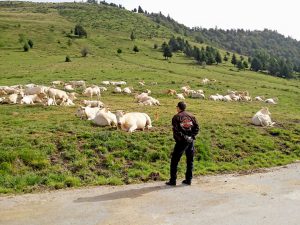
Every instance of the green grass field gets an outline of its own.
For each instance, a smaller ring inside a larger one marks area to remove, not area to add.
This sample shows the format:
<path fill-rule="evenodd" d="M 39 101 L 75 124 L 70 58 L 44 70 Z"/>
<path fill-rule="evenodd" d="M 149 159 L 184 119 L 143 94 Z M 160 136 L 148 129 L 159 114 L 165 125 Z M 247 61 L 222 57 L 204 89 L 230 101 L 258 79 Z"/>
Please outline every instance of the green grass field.
<path fill-rule="evenodd" d="M 152 90 L 152 96 L 160 100 L 161 106 L 140 106 L 134 102 L 134 95 L 112 94 L 112 87 L 102 94 L 101 100 L 109 106 L 112 112 L 118 109 L 148 113 L 153 121 L 153 129 L 146 131 L 129 134 L 114 128 L 94 126 L 88 121 L 75 117 L 75 112 L 80 104 L 81 96 L 74 107 L 51 106 L 0 105 L 0 193 L 19 193 L 78 186 L 111 184 L 116 185 L 148 181 L 152 179 L 151 174 L 159 172 L 159 180 L 168 180 L 170 156 L 174 143 L 171 128 L 171 118 L 175 113 L 178 100 L 163 93 L 169 89 L 179 90 L 183 85 L 190 85 L 192 89 L 203 89 L 206 96 L 217 93 L 224 94 L 229 90 L 248 90 L 252 96 L 278 97 L 279 101 L 278 105 L 267 105 L 276 124 L 273 128 L 256 127 L 250 124 L 252 116 L 267 103 L 259 102 L 214 102 L 209 100 L 187 99 L 188 110 L 195 115 L 201 126 L 201 131 L 196 141 L 195 174 L 227 173 L 233 171 L 246 171 L 290 163 L 300 158 L 300 80 L 286 80 L 248 71 L 239 71 L 228 62 L 203 68 L 181 53 L 177 53 L 169 60 L 164 60 L 162 52 L 153 48 L 154 44 L 160 45 L 169 38 L 172 32 L 140 15 L 115 8 L 103 6 L 96 7 L 84 4 L 48 4 L 16 3 L 11 6 L 6 2 L 0 2 L 0 86 L 32 83 L 48 85 L 55 80 L 85 80 L 89 84 L 99 85 L 102 80 L 124 80 L 138 92 L 148 89 Z M 66 36 L 78 21 L 87 29 L 88 39 L 71 39 L 71 46 L 67 45 L 70 38 Z M 20 34 L 34 41 L 34 47 L 28 52 L 24 52 L 18 40 Z M 185 169 L 185 158 L 181 159 L 178 177 L 183 177 Z M 217 79 L 215 83 L 201 86 L 201 79 Z M 86 57 L 81 57 L 80 51 L 84 47 L 88 47 L 91 53 Z M 138 39 L 131 41 L 129 37 L 133 29 Z M 135 53 L 131 50 L 136 44 L 141 52 Z M 146 86 L 142 87 L 137 84 L 140 80 L 145 80 Z M 64 63 L 66 55 L 70 56 L 72 62 Z M 123 51 L 120 55 L 116 52 L 119 48 Z M 149 84 L 158 81 L 157 85 Z"/>

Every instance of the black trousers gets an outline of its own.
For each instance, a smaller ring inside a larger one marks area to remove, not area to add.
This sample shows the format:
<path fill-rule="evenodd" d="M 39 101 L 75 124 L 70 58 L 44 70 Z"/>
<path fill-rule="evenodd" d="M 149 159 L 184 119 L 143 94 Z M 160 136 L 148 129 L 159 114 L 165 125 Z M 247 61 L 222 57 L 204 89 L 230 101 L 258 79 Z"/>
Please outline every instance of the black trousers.
<path fill-rule="evenodd" d="M 191 181 L 192 177 L 193 166 L 194 152 L 194 146 L 193 142 L 191 143 L 177 142 L 174 147 L 174 148 L 171 159 L 170 170 L 170 181 L 175 182 L 177 178 L 177 167 L 180 160 L 184 152 L 185 152 L 186 156 L 186 169 L 185 178 L 187 181 Z"/>

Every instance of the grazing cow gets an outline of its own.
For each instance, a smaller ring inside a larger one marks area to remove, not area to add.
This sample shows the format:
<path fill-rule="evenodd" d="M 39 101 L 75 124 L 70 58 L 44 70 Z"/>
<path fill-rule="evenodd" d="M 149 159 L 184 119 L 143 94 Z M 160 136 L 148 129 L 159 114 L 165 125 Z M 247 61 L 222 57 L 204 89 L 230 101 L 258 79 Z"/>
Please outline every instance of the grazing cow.
<path fill-rule="evenodd" d="M 104 107 L 104 103 L 100 101 L 92 100 L 83 100 L 83 105 L 91 107 L 97 107 L 102 108 Z"/>
<path fill-rule="evenodd" d="M 93 120 L 95 117 L 97 113 L 100 109 L 99 107 L 92 107 L 86 106 L 88 107 L 84 107 L 80 106 L 82 107 L 78 108 L 75 114 L 76 116 L 82 118 L 80 119 L 84 119 L 84 118 L 89 120 Z"/>
<path fill-rule="evenodd" d="M 95 124 L 99 126 L 117 126 L 117 120 L 116 115 L 110 112 L 107 108 L 102 108 L 104 109 L 101 109 L 97 112 L 95 118 L 91 121 Z"/>
<path fill-rule="evenodd" d="M 179 99 L 184 100 L 185 98 L 183 94 L 181 93 L 177 94 L 176 93 L 176 98 Z"/>
<path fill-rule="evenodd" d="M 48 91 L 48 94 L 49 98 L 53 98 L 53 101 L 54 105 L 58 105 L 57 104 L 56 100 L 59 99 L 62 101 L 67 101 L 65 100 L 69 99 L 69 97 L 66 92 L 58 89 L 52 88 L 51 87 Z"/>
<path fill-rule="evenodd" d="M 152 127 L 151 120 L 149 116 L 145 113 L 135 112 L 126 113 L 126 115 L 123 111 L 117 110 L 116 113 L 118 127 L 121 127 L 121 129 L 127 131 L 131 133 L 137 129 L 139 129 L 143 130 L 146 128 L 148 129 Z"/>
<path fill-rule="evenodd" d="M 268 98 L 270 99 L 266 99 L 265 102 L 271 104 L 277 104 L 277 103 L 276 99 L 272 98 Z"/>
<path fill-rule="evenodd" d="M 265 107 L 263 108 L 254 115 L 252 119 L 252 124 L 259 126 L 272 126 L 276 123 L 271 121 L 271 116 L 270 118 L 271 113 L 269 111 L 267 107 Z"/>
<path fill-rule="evenodd" d="M 100 95 L 101 97 L 100 88 L 97 86 L 91 86 L 93 87 L 89 87 L 84 90 L 82 94 L 85 96 L 90 97 L 91 100 L 92 98 L 93 97 L 91 96 L 96 95 L 99 100 Z"/>

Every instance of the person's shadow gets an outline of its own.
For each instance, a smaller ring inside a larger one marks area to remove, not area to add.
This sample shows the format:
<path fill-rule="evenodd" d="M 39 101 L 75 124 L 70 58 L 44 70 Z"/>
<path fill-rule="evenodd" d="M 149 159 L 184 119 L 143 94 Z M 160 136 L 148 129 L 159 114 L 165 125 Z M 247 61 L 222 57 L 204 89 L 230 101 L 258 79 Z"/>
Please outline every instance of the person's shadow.
<path fill-rule="evenodd" d="M 137 189 L 133 189 L 121 191 L 118 191 L 101 195 L 98 196 L 88 197 L 79 198 L 74 201 L 75 203 L 90 202 L 96 202 L 113 200 L 125 198 L 136 198 L 141 196 L 145 194 L 150 192 L 168 189 L 172 189 L 178 187 L 183 187 L 183 185 L 175 186 L 177 187 L 172 187 L 165 185 L 161 185 L 159 186 L 149 187 L 145 187 Z"/>

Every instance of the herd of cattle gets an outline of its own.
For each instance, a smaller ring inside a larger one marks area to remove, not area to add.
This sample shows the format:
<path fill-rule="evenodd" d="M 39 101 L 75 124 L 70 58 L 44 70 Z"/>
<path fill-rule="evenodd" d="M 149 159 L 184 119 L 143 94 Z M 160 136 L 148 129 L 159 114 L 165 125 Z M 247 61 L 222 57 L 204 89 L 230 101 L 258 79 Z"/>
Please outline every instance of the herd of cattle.
<path fill-rule="evenodd" d="M 109 85 L 113 86 L 113 93 L 119 93 L 132 94 L 134 91 L 132 87 L 121 88 L 128 83 L 124 81 L 101 81 L 102 86 L 92 85 L 86 88 L 86 82 L 82 80 L 78 81 L 70 81 L 66 83 L 62 81 L 55 81 L 51 82 L 51 86 L 45 86 L 32 84 L 8 86 L 0 86 L 0 104 L 24 104 L 28 105 L 37 103 L 46 106 L 56 105 L 67 106 L 75 106 L 74 100 L 78 99 L 79 91 L 84 96 L 89 98 L 89 100 L 80 100 L 81 105 L 77 110 L 75 115 L 83 119 L 90 120 L 97 125 L 102 126 L 117 126 L 128 132 L 132 132 L 137 129 L 151 128 L 152 126 L 150 117 L 145 113 L 135 112 L 125 113 L 119 110 L 114 113 L 110 112 L 103 102 L 100 101 L 101 92 L 107 91 Z M 222 95 L 218 94 L 209 96 L 208 100 L 219 101 L 252 101 L 251 97 L 247 91 L 228 91 L 227 95 Z M 178 99 L 184 100 L 187 97 L 205 99 L 205 95 L 203 90 L 192 90 L 189 86 L 185 86 L 180 89 L 181 93 L 177 93 L 177 91 L 170 89 L 164 93 L 174 96 Z M 259 126 L 272 126 L 275 124 L 271 121 L 269 109 L 265 107 L 255 114 L 252 119 L 252 123 Z M 151 96 L 151 91 L 147 89 L 146 91 L 139 94 L 135 94 L 135 99 L 138 104 L 143 105 L 161 105 L 159 101 Z M 278 98 L 271 98 L 265 99 L 260 96 L 256 96 L 253 100 L 260 101 L 264 101 L 271 104 L 277 104 Z M 200 83 L 205 84 L 209 82 L 215 82 L 215 80 L 209 80 L 206 78 Z M 138 84 L 145 87 L 145 82 L 141 80 Z M 92 100 L 94 95 L 98 100 Z M 151 85 L 156 85 L 157 83 L 152 82 Z M 61 88 L 58 90 L 57 86 Z"/>

